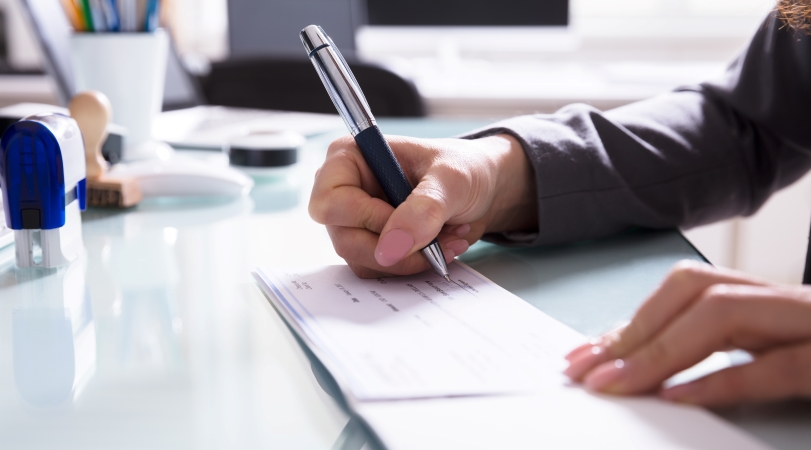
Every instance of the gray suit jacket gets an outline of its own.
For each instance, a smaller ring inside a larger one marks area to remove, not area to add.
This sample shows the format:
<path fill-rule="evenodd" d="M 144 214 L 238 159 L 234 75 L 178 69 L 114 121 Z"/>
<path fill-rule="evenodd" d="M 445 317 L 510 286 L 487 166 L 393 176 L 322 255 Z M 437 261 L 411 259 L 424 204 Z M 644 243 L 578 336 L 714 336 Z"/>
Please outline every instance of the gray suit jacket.
<path fill-rule="evenodd" d="M 753 214 L 773 192 L 796 181 L 811 168 L 811 39 L 784 26 L 774 15 L 767 18 L 744 52 L 732 63 L 722 78 L 695 86 L 683 87 L 651 99 L 605 112 L 580 104 L 570 105 L 553 114 L 524 116 L 508 119 L 466 136 L 470 138 L 507 132 L 520 140 L 533 166 L 536 174 L 539 211 L 539 233 L 490 236 L 486 238 L 505 244 L 537 245 L 569 242 L 609 235 L 630 227 L 664 228 L 697 226 L 733 216 Z"/>

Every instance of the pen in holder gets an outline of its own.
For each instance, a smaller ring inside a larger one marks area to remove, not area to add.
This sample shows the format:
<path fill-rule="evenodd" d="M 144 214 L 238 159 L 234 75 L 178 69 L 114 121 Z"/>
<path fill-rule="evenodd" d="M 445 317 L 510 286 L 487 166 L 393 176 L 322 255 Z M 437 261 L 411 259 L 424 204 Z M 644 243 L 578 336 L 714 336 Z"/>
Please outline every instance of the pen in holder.
<path fill-rule="evenodd" d="M 168 53 L 168 37 L 161 28 L 150 32 L 128 33 L 74 33 L 71 38 L 71 53 L 76 92 L 95 90 L 102 92 L 109 98 L 116 115 L 116 122 L 126 127 L 128 131 L 122 156 L 124 162 L 157 157 L 166 144 L 151 140 L 151 132 L 153 117 L 161 111 Z"/>

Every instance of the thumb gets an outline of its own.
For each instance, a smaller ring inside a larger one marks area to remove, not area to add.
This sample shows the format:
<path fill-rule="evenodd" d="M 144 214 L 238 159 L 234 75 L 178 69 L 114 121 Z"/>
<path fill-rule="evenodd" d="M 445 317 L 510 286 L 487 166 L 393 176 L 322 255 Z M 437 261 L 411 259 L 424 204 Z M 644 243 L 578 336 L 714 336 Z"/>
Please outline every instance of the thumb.
<path fill-rule="evenodd" d="M 395 264 L 407 256 L 423 248 L 436 238 L 447 221 L 455 213 L 444 197 L 441 189 L 429 189 L 424 181 L 412 192 L 402 204 L 397 207 L 389 218 L 383 229 L 375 251 L 375 259 L 381 266 L 388 267 Z"/>

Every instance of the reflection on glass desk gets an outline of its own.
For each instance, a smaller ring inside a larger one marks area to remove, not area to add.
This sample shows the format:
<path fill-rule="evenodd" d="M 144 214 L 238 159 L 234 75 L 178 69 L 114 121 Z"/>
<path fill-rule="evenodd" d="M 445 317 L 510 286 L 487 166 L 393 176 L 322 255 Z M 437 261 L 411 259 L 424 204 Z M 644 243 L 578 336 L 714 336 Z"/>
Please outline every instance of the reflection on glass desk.
<path fill-rule="evenodd" d="M 82 216 L 86 255 L 74 264 L 55 270 L 23 270 L 15 268 L 13 247 L 0 248 L 0 448 L 165 449 L 246 449 L 250 448 L 343 449 L 377 448 L 361 424 L 351 419 L 326 372 L 303 349 L 254 283 L 249 271 L 255 266 L 341 264 L 323 227 L 309 219 L 306 208 L 313 176 L 336 133 L 309 140 L 299 166 L 283 176 L 258 182 L 251 195 L 234 201 L 186 200 L 148 201 L 129 211 L 89 210 Z M 516 250 L 479 243 L 461 258 L 487 276 L 554 317 L 586 334 L 600 333 L 627 318 L 675 260 L 700 257 L 677 232 L 636 232 L 595 242 L 553 248 Z M 737 409 L 725 415 L 781 449 L 811 440 L 807 406 L 791 410 Z M 401 120 L 380 122 L 387 133 L 434 137 L 455 135 L 484 124 L 475 122 Z"/>

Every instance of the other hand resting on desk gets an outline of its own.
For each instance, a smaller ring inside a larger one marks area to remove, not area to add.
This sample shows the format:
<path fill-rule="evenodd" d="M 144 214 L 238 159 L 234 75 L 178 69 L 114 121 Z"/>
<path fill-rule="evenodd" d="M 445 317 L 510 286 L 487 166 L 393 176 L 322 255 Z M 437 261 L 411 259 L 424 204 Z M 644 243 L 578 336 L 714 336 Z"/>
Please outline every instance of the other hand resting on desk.
<path fill-rule="evenodd" d="M 519 143 L 510 136 L 500 135 L 474 140 L 446 139 L 423 139 L 389 136 L 387 140 L 415 190 L 396 210 L 383 199 L 384 195 L 351 136 L 339 139 L 330 145 L 325 162 L 317 173 L 309 205 L 310 216 L 316 221 L 326 225 L 336 251 L 359 277 L 377 277 L 389 274 L 401 275 L 422 272 L 430 267 L 419 251 L 437 237 L 448 261 L 463 253 L 486 232 L 537 230 L 537 209 L 533 172 Z"/>
<path fill-rule="evenodd" d="M 570 365 L 565 373 L 575 380 L 582 380 L 587 388 L 601 392 L 617 394 L 638 394 L 658 391 L 661 397 L 674 401 L 711 406 L 772 400 L 794 397 L 811 397 L 811 288 L 770 284 L 741 273 L 694 262 L 682 262 L 675 267 L 661 285 L 639 309 L 630 324 L 591 343 L 578 347 L 567 356 Z M 662 382 L 674 374 L 699 362 L 714 352 L 732 348 L 747 350 L 754 356 L 754 362 L 722 370 L 687 384 L 661 390 Z"/>

